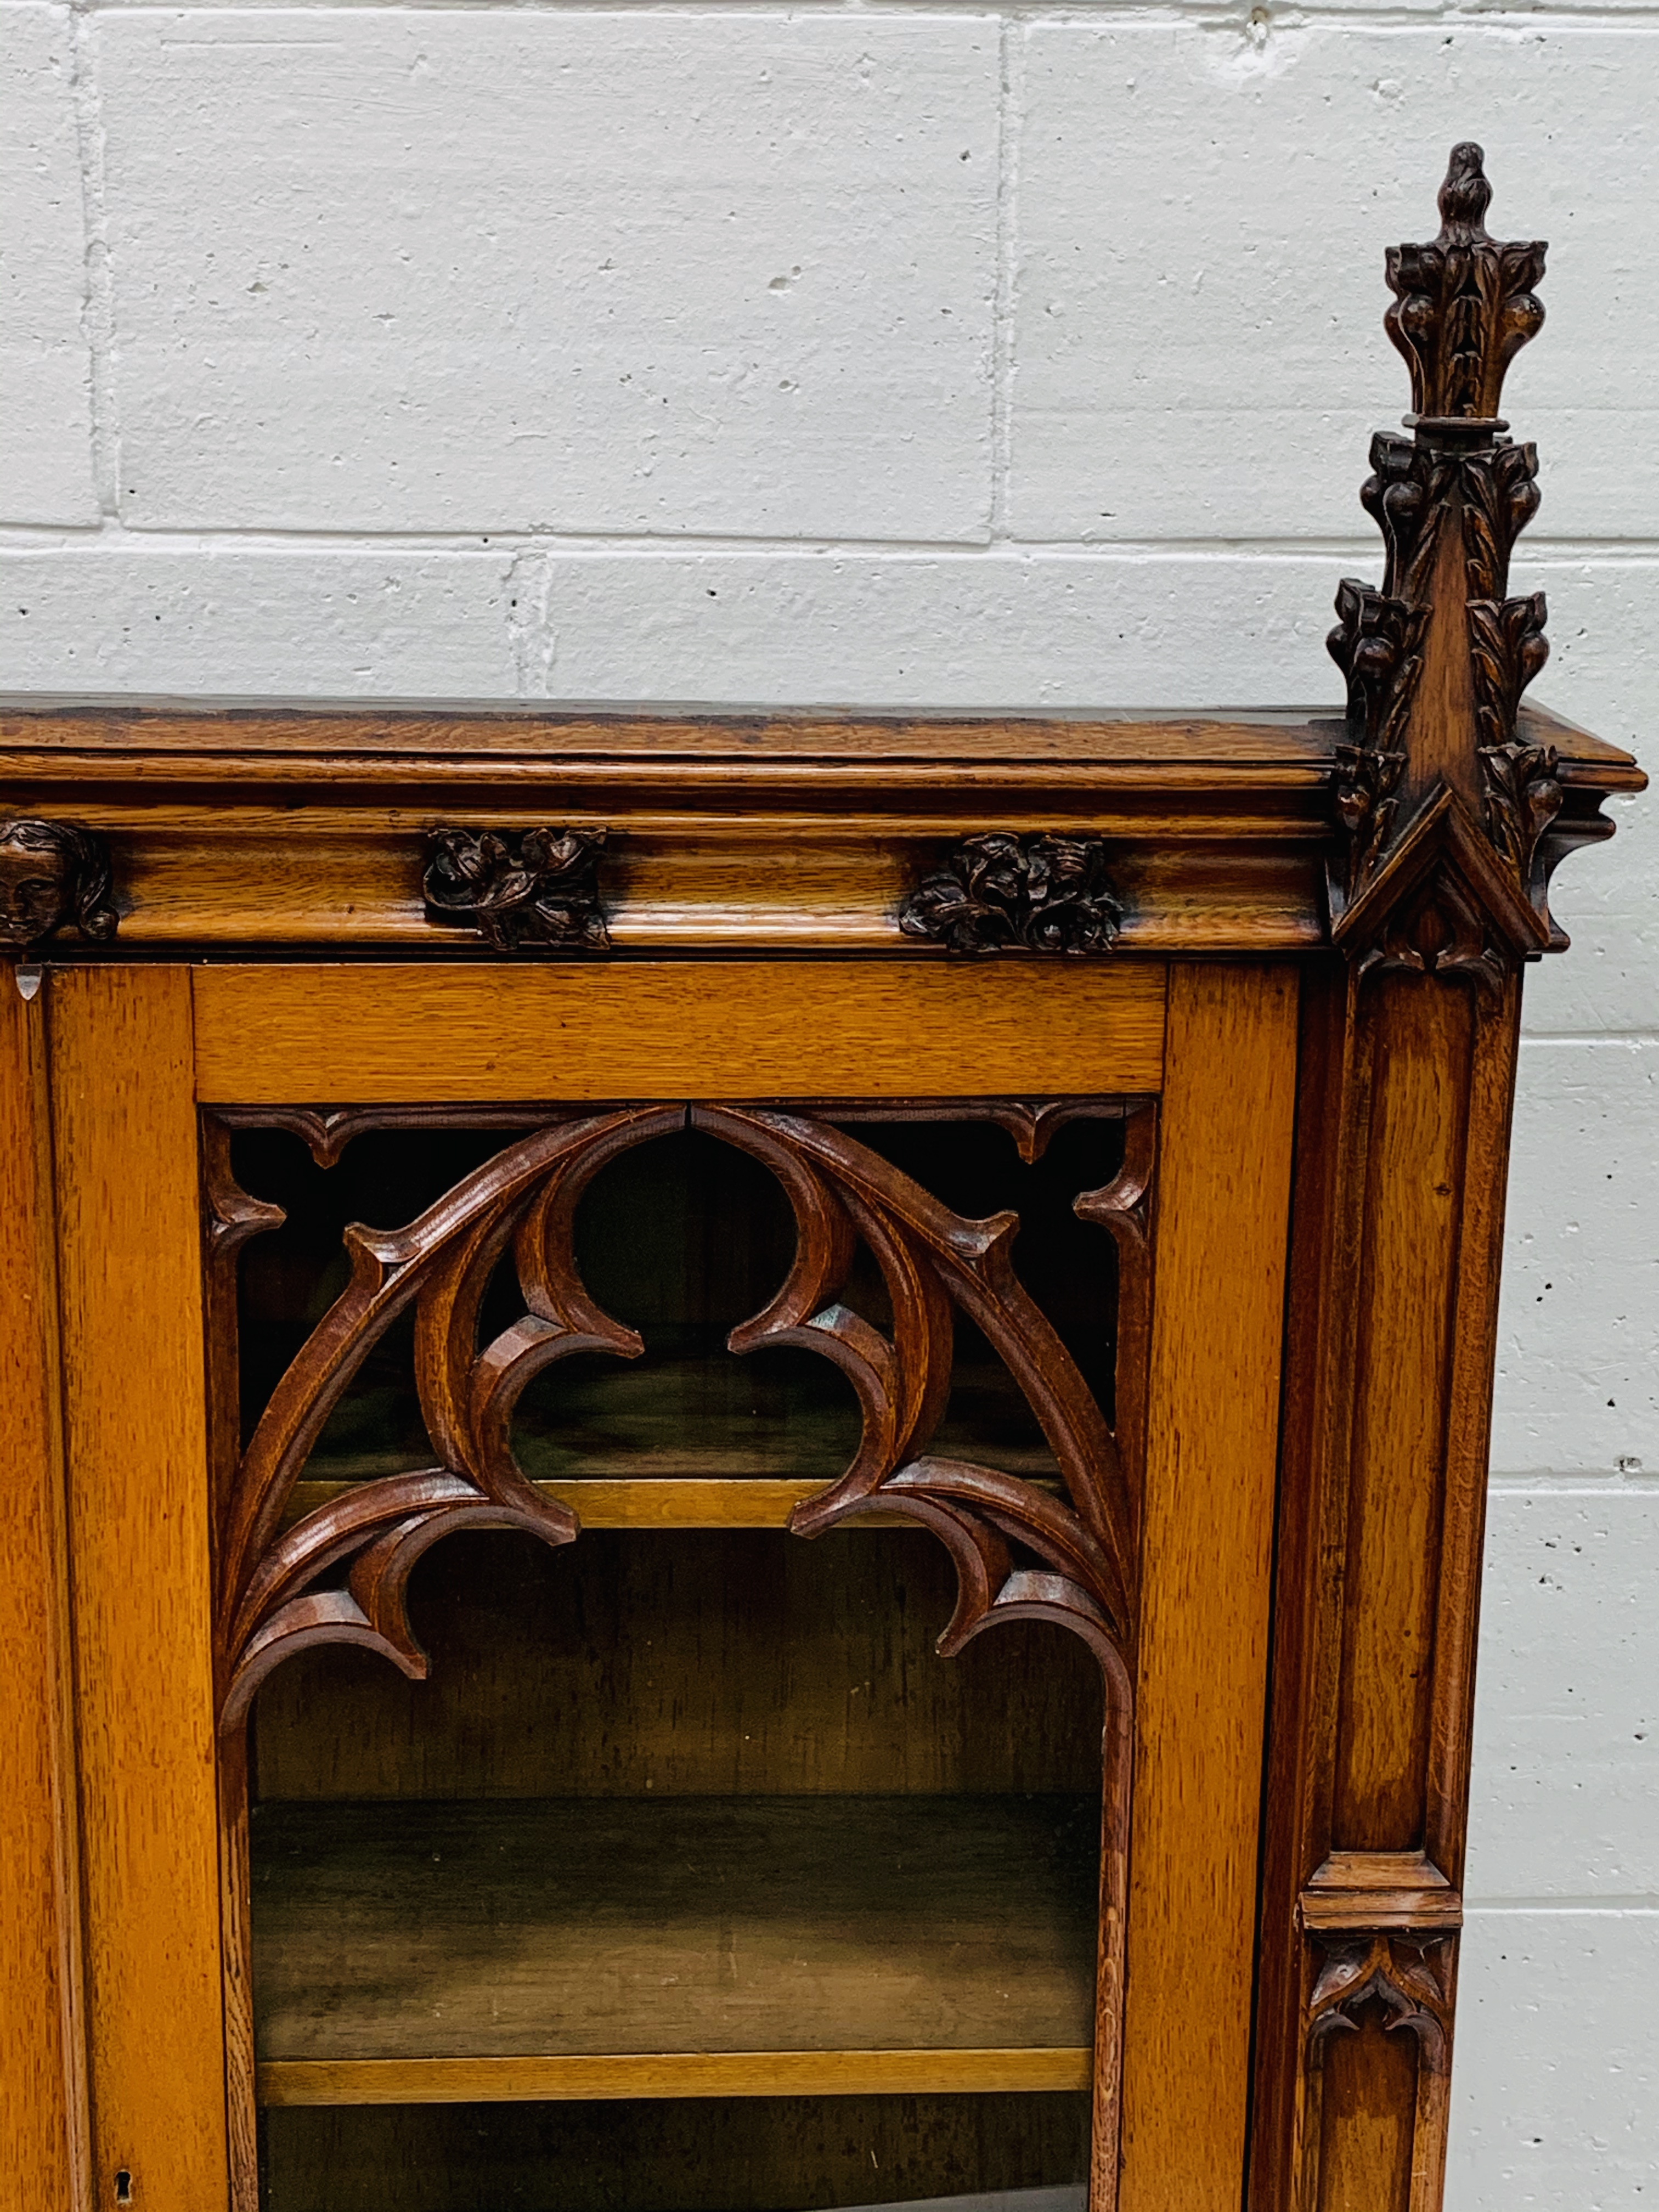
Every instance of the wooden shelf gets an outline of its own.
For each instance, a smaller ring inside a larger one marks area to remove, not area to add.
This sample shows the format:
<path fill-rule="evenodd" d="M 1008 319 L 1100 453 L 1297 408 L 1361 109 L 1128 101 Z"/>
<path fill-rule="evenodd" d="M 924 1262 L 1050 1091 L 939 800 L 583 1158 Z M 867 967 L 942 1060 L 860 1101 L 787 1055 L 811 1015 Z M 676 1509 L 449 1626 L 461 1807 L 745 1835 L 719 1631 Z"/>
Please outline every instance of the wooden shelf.
<path fill-rule="evenodd" d="M 1099 1807 L 1078 1797 L 753 1797 L 269 1804 L 253 1814 L 254 1978 L 261 2100 L 270 2104 L 469 2101 L 480 2100 L 1076 2089 L 1088 2087 L 1096 1941 Z"/>

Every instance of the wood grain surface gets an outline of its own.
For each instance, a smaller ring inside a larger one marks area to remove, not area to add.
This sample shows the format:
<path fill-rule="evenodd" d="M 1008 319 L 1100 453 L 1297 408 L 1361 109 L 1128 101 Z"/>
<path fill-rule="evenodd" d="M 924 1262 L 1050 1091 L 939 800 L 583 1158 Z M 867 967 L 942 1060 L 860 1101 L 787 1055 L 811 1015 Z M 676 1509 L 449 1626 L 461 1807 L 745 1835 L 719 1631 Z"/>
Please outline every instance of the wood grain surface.
<path fill-rule="evenodd" d="M 261 2063 L 256 2073 L 259 2104 L 266 2107 L 525 2102 L 567 2100 L 793 2097 L 1088 2092 L 1093 2057 L 1087 2045 L 946 2050 L 891 2048 L 797 2051 L 651 2052 L 612 2055 L 373 2060 L 283 2060 Z"/>
<path fill-rule="evenodd" d="M 199 1218 L 188 975 L 161 968 L 83 969 L 53 976 L 51 1015 L 67 1453 L 76 1656 L 94 2163 L 100 2203 L 112 2202 L 113 2175 L 128 2172 L 135 2201 L 179 2212 L 224 2212 L 226 2141 L 210 1601 L 210 1592 Z"/>
<path fill-rule="evenodd" d="M 955 1568 L 931 1534 L 907 1527 L 872 1532 L 853 1524 L 807 1545 L 779 1531 L 590 1532 L 557 1553 L 510 1534 L 461 1536 L 435 1548 L 416 1571 L 410 1613 L 432 1664 L 428 1680 L 413 1683 L 374 1654 L 343 1647 L 303 1652 L 276 1671 L 259 1692 L 253 1722 L 259 1787 L 265 1799 L 907 1796 L 1100 1793 L 1102 1721 L 1100 1671 L 1079 1640 L 1045 1624 L 1007 1622 L 946 1662 L 933 1648 L 955 1603 Z"/>
<path fill-rule="evenodd" d="M 270 2107 L 264 2116 L 270 2212 L 495 2212 L 521 2204 L 542 2212 L 787 2212 L 829 2206 L 878 2206 L 1011 2190 L 1078 2190 L 1085 2166 L 1089 2098 L 1080 2092 L 787 2094 L 772 2094 L 578 2100 Z"/>
<path fill-rule="evenodd" d="M 821 1796 L 264 1805 L 252 1816 L 254 1984 L 262 2063 L 910 2051 L 1085 2050 L 1091 2041 L 1099 1819 L 1094 1802 L 1073 1798 L 825 1798 Z"/>
<path fill-rule="evenodd" d="M 1291 969 L 1177 967 L 1171 970 L 1169 1088 L 1164 1097 L 1155 1248 L 1156 1289 L 1150 1390 L 1124 2079 L 1122 2212 L 1235 2212 L 1248 2120 L 1250 1999 L 1264 1732 L 1279 1395 L 1296 1066 L 1297 976 Z"/>
<path fill-rule="evenodd" d="M 1163 1079 L 1164 969 L 1160 963 L 957 962 L 944 957 L 903 965 L 801 962 L 494 966 L 465 969 L 392 965 L 204 966 L 195 969 L 198 1097 L 222 1103 L 724 1097 L 988 1096 L 1157 1091 Z"/>
<path fill-rule="evenodd" d="M 0 1404 L 5 1408 L 8 1474 L 0 1489 L 0 1650 L 6 1654 L 0 1725 L 0 1954 L 7 1963 L 7 2000 L 0 2008 L 0 2079 L 5 2082 L 5 2146 L 0 2156 L 0 2202 L 9 2212 L 82 2212 L 90 2191 L 81 1981 L 78 1826 L 62 1437 L 44 998 L 25 1001 L 12 970 L 0 965 Z"/>

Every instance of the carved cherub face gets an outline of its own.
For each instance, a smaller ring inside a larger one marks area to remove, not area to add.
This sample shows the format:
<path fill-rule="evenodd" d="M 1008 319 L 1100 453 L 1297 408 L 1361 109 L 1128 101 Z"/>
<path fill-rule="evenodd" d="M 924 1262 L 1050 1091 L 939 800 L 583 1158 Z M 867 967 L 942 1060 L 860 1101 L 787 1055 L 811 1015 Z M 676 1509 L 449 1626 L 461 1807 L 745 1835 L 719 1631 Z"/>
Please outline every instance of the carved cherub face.
<path fill-rule="evenodd" d="M 14 822 L 0 823 L 0 943 L 24 947 L 46 937 L 70 915 L 73 905 L 73 865 L 60 840 L 40 836 L 33 824 Z"/>
<path fill-rule="evenodd" d="M 75 922 L 88 939 L 103 939 L 114 933 L 118 918 L 108 900 L 107 863 L 98 840 L 72 826 L 24 818 L 0 820 L 0 946 L 18 951 L 42 941 L 67 922 Z"/>

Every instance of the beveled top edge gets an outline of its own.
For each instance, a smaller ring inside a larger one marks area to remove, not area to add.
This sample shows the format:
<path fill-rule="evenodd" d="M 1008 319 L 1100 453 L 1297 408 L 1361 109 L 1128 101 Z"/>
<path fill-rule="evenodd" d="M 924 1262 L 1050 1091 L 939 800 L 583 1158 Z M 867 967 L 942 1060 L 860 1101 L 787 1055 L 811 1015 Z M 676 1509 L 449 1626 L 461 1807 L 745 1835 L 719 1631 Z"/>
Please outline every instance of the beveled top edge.
<path fill-rule="evenodd" d="M 1293 708 L 1168 714 L 1128 710 L 923 712 L 850 708 L 618 707 L 514 702 L 181 701 L 0 696 L 0 748 L 18 751 L 319 757 L 368 759 L 392 753 L 454 763 L 467 760 L 712 762 L 764 760 L 826 766 L 1104 759 L 1121 761 L 1323 761 L 1340 739 L 1340 714 Z"/>
<path fill-rule="evenodd" d="M 1331 768 L 1349 730 L 1338 711 L 1297 708 L 1170 712 L 1068 709 L 929 714 L 867 708 L 649 708 L 493 702 L 473 704 L 205 701 L 0 695 L 0 772 L 26 773 L 31 759 L 52 776 L 50 763 L 167 776 L 180 772 L 307 773 L 321 780 L 492 769 L 601 771 L 608 765 L 630 778 L 651 770 L 793 772 L 851 778 L 982 770 L 1219 771 L 1322 772 Z M 1528 743 L 1555 745 L 1565 763 L 1614 787 L 1640 788 L 1632 757 L 1543 708 L 1522 707 L 1518 732 Z"/>

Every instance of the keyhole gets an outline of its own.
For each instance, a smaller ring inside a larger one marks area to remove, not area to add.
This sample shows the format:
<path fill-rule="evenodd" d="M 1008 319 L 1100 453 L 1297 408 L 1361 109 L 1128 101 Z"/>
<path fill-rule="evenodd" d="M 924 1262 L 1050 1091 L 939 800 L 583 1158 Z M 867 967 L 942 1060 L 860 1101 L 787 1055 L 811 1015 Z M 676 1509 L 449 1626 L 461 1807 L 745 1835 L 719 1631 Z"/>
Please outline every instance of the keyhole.
<path fill-rule="evenodd" d="M 115 2173 L 115 2200 L 118 2205 L 125 2206 L 131 2204 L 133 2198 L 131 2173 L 127 2169 L 121 2169 Z"/>

